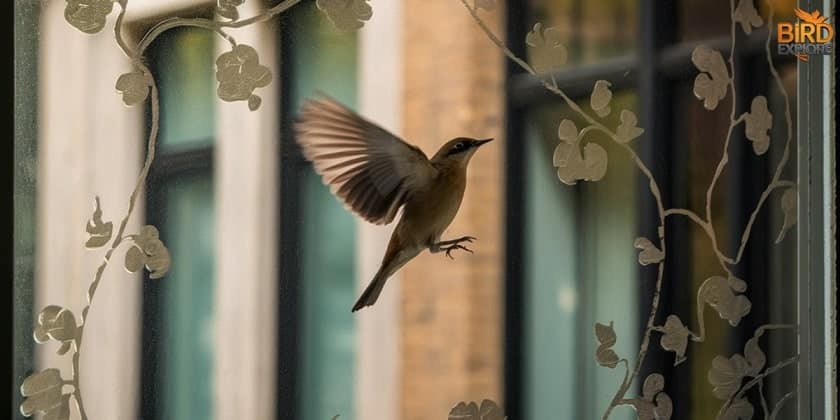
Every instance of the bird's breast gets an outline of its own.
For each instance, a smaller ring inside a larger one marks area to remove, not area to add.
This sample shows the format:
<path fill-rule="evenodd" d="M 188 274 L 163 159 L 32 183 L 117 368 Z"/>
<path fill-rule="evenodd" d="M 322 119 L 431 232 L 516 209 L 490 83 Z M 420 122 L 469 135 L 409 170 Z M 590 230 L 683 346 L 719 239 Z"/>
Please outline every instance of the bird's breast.
<path fill-rule="evenodd" d="M 432 241 L 436 241 L 453 220 L 457 213 L 463 198 L 466 182 L 465 176 L 457 173 L 453 174 L 442 173 L 427 189 L 417 192 L 405 205 L 403 218 L 401 224 L 406 234 L 419 243 L 425 245 Z"/>

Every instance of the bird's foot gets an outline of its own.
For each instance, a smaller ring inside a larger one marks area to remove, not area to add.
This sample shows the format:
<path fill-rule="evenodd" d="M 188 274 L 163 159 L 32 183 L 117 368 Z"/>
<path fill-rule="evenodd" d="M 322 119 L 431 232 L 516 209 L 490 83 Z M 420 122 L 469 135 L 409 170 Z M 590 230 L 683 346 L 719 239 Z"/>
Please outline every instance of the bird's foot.
<path fill-rule="evenodd" d="M 453 251 L 458 249 L 473 253 L 473 251 L 460 243 L 467 242 L 471 243 L 477 239 L 471 236 L 465 236 L 463 237 L 451 240 L 442 241 L 434 244 L 430 247 L 430 252 L 435 253 L 445 251 L 446 256 L 454 260 L 452 253 Z"/>
<path fill-rule="evenodd" d="M 452 245 L 444 247 L 445 253 L 447 257 L 454 260 L 454 257 L 451 255 L 452 251 L 459 249 L 466 251 L 470 253 L 474 252 L 470 249 L 462 245 L 456 243 Z"/>
<path fill-rule="evenodd" d="M 439 242 L 434 245 L 441 247 L 446 247 L 452 245 L 457 245 L 461 243 L 462 242 L 468 242 L 472 243 L 473 241 L 477 240 L 477 238 L 470 236 L 466 236 L 455 239 L 449 240 Z"/>

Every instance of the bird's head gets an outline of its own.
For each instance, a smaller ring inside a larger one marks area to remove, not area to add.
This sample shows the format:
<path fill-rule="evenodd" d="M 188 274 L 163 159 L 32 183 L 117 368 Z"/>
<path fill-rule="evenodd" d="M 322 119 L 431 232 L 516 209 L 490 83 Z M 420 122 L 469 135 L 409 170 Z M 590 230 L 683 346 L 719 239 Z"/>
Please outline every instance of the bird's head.
<path fill-rule="evenodd" d="M 493 140 L 492 138 L 481 140 L 461 137 L 451 140 L 442 146 L 432 159 L 433 162 L 451 164 L 466 165 L 479 147 Z"/>

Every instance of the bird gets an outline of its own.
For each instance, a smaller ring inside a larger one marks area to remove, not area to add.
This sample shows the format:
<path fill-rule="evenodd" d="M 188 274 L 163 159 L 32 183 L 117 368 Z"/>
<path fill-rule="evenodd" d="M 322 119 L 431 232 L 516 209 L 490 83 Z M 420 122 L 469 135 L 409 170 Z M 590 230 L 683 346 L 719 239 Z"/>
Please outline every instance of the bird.
<path fill-rule="evenodd" d="M 451 259 L 453 250 L 473 251 L 464 244 L 475 242 L 473 235 L 444 240 L 442 236 L 457 214 L 465 192 L 467 166 L 475 152 L 483 145 L 493 140 L 464 137 L 453 138 L 441 146 L 431 159 L 420 149 L 356 113 L 336 100 L 321 93 L 317 97 L 306 99 L 294 123 L 295 142 L 299 145 L 303 155 L 330 190 L 348 209 L 366 221 L 376 225 L 390 225 L 401 208 L 401 217 L 393 231 L 378 271 L 353 306 L 351 312 L 355 312 L 376 302 L 387 280 L 412 259 L 427 249 L 434 254 L 442 252 Z"/>

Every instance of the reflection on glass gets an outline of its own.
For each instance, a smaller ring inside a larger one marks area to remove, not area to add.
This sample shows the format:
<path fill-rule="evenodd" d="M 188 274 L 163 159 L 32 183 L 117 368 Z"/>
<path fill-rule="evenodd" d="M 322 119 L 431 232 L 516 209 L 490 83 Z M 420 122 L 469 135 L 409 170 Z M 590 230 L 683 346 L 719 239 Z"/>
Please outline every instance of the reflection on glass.
<path fill-rule="evenodd" d="M 543 28 L 555 27 L 559 35 L 559 40 L 568 50 L 568 65 L 594 62 L 605 58 L 621 56 L 633 53 L 637 46 L 638 10 L 638 0 L 529 0 L 529 14 L 526 19 L 529 31 L 536 22 L 543 22 Z"/>
<path fill-rule="evenodd" d="M 597 132 L 587 135 L 583 143 L 594 142 L 604 147 L 609 157 L 607 173 L 602 180 L 595 182 L 580 181 L 575 187 L 561 184 L 551 163 L 553 151 L 558 143 L 557 126 L 564 118 L 572 120 L 582 129 L 587 124 L 566 106 L 544 106 L 530 111 L 527 116 L 527 169 L 525 253 L 526 302 L 525 307 L 525 410 L 527 419 L 566 418 L 597 418 L 610 402 L 616 385 L 623 379 L 623 368 L 611 370 L 599 367 L 593 360 L 596 348 L 592 326 L 597 322 L 608 324 L 612 321 L 619 341 L 614 348 L 619 354 L 630 355 L 638 351 L 638 288 L 636 252 L 632 245 L 636 235 L 636 167 L 625 151 Z M 617 94 L 612 103 L 613 112 L 605 119 L 606 126 L 618 126 L 619 109 L 634 109 L 634 97 L 628 94 Z M 631 413 L 620 410 L 611 416 L 617 419 L 632 418 Z"/>

